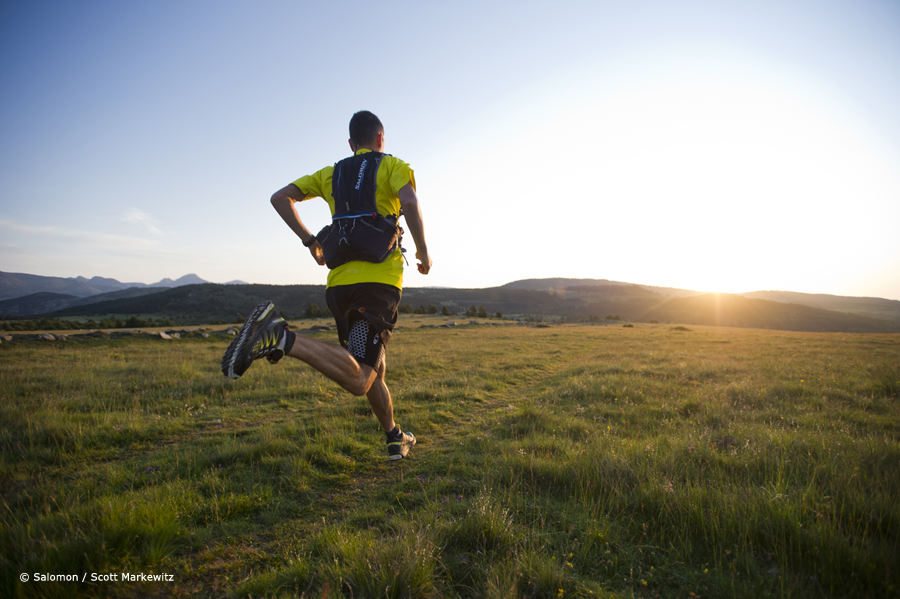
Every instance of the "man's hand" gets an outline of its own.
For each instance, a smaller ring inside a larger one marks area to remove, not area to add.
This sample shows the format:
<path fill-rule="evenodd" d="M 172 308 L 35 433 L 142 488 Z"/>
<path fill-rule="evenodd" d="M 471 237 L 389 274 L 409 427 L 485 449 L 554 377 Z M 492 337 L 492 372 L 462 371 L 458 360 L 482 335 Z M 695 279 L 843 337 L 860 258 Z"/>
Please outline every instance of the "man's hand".
<path fill-rule="evenodd" d="M 417 264 L 417 268 L 420 273 L 424 275 L 428 274 L 433 264 L 427 252 L 420 252 L 416 251 L 416 259 L 420 261 Z"/>
<path fill-rule="evenodd" d="M 302 222 L 294 206 L 295 203 L 306 198 L 306 194 L 295 185 L 291 184 L 276 192 L 271 198 L 271 203 L 283 220 L 300 239 L 309 241 L 313 236 Z M 313 259 L 320 265 L 325 265 L 325 260 L 323 250 L 320 244 L 316 240 L 308 248 Z"/>
<path fill-rule="evenodd" d="M 320 244 L 316 241 L 310 245 L 308 249 L 313 258 L 320 266 L 324 266 L 326 263 L 324 256 L 323 250 Z"/>

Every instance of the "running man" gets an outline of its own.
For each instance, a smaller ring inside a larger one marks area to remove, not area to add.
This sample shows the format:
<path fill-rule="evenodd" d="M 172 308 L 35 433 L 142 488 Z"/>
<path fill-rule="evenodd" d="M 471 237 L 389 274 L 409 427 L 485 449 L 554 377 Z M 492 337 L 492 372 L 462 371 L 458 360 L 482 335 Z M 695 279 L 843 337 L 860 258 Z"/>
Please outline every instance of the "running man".
<path fill-rule="evenodd" d="M 415 189 L 414 172 L 407 163 L 385 152 L 384 128 L 378 117 L 366 110 L 353 115 L 349 125 L 351 157 L 300 178 L 271 196 L 272 205 L 284 221 L 308 249 L 313 260 L 329 268 L 326 289 L 326 302 L 335 319 L 340 345 L 296 335 L 276 313 L 272 302 L 265 302 L 254 309 L 223 357 L 222 372 L 230 378 L 239 378 L 256 359 L 263 357 L 274 363 L 286 355 L 305 362 L 356 396 L 366 396 L 374 414 L 385 431 L 389 460 L 401 460 L 416 443 L 413 433 L 401 431 L 394 420 L 391 395 L 385 381 L 386 362 L 385 349 L 397 321 L 402 285 L 404 259 L 399 237 L 403 232 L 396 223 L 402 213 L 415 245 L 418 271 L 427 276 L 432 266 L 425 239 L 422 215 Z M 314 236 L 300 219 L 294 204 L 315 197 L 323 198 L 329 205 L 333 218 L 332 225 Z"/>

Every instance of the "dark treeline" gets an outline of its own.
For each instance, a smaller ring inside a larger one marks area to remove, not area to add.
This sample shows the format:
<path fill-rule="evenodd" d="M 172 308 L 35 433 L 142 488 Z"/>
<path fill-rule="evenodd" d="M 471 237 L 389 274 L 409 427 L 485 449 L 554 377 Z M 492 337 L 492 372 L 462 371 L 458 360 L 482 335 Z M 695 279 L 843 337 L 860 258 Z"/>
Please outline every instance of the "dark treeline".
<path fill-rule="evenodd" d="M 0 329 L 8 331 L 68 330 L 117 329 L 172 326 L 177 324 L 169 318 L 155 320 L 151 318 L 145 319 L 134 316 L 123 319 L 119 317 L 113 318 L 103 318 L 98 321 L 91 319 L 84 321 L 75 320 L 43 318 L 34 320 L 15 320 L 9 317 L 0 317 L 0 322 L 8 321 L 0 325 Z"/>

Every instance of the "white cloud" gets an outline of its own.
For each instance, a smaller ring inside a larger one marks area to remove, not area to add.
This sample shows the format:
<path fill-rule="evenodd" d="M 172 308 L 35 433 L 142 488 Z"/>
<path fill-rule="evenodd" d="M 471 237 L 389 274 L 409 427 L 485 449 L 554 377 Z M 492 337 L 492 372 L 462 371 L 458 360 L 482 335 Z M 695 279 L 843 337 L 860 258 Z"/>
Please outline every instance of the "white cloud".
<path fill-rule="evenodd" d="M 58 244 L 72 244 L 101 246 L 109 250 L 128 249 L 133 249 L 137 247 L 147 248 L 159 245 L 159 241 L 139 238 L 57 226 L 36 226 L 18 223 L 7 219 L 0 219 L 0 231 L 7 240 L 13 237 L 26 237 L 30 243 L 45 245 Z"/>
<path fill-rule="evenodd" d="M 144 227 L 148 232 L 154 235 L 163 235 L 162 231 L 157 227 L 158 221 L 145 212 L 138 208 L 131 208 L 122 218 L 123 221 Z"/>
<path fill-rule="evenodd" d="M 137 281 L 152 282 L 164 277 L 174 278 L 199 270 L 193 266 L 203 254 L 193 248 L 164 243 L 158 239 L 138 236 L 130 236 L 52 225 L 34 226 L 0 216 L 0 270 L 7 272 L 20 272 L 50 276 L 100 276 L 117 278 L 124 281 Z"/>

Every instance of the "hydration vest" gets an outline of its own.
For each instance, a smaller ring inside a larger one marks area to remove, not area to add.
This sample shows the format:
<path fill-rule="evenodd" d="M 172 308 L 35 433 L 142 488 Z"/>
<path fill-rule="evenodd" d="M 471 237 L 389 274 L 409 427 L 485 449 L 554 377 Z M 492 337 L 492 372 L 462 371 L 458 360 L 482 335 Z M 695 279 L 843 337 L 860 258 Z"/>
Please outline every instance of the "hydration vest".
<path fill-rule="evenodd" d="M 349 157 L 335 164 L 332 180 L 332 193 L 335 211 L 330 225 L 323 228 L 315 237 L 322 247 L 327 267 L 333 269 L 351 261 L 358 260 L 376 263 L 384 262 L 399 246 L 403 230 L 398 224 L 398 217 L 393 215 L 384 216 L 377 213 L 376 198 L 377 171 L 385 154 L 372 151 Z"/>

